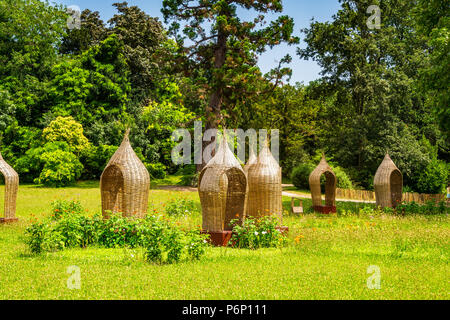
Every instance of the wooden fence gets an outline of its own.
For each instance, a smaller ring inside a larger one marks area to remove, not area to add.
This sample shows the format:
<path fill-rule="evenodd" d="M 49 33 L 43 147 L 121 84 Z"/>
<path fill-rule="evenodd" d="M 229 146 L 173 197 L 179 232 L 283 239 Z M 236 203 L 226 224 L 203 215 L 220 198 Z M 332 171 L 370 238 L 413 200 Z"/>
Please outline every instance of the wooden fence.
<path fill-rule="evenodd" d="M 361 190 L 339 189 L 339 187 L 336 191 L 336 199 L 344 199 L 366 201 L 376 201 L 375 192 L 371 191 Z M 430 194 L 408 193 L 403 193 L 403 201 L 408 202 L 415 202 L 420 204 L 424 204 L 429 201 L 432 200 L 436 202 L 445 201 L 447 196 L 444 194 L 436 194 L 430 195 Z"/>

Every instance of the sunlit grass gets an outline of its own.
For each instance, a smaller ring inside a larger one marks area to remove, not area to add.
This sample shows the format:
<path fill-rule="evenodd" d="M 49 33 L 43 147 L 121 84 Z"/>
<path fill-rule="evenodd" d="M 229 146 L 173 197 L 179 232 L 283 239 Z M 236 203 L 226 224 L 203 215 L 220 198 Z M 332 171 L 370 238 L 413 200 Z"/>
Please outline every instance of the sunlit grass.
<path fill-rule="evenodd" d="M 61 189 L 53 189 L 31 186 L 21 186 L 18 195 L 17 212 L 20 222 L 13 225 L 0 226 L 0 299 L 446 299 L 450 298 L 448 278 L 449 270 L 450 227 L 448 215 L 428 216 L 421 215 L 401 217 L 391 215 L 350 214 L 346 216 L 306 214 L 299 216 L 285 215 L 283 224 L 289 226 L 289 246 L 282 249 L 267 249 L 255 251 L 220 248 L 210 248 L 201 261 L 162 266 L 147 263 L 144 259 L 142 250 L 92 248 L 84 249 L 75 249 L 35 256 L 29 254 L 22 240 L 24 229 L 30 223 L 32 214 L 39 218 L 49 215 L 51 202 L 58 199 L 77 200 L 91 212 L 101 212 L 99 183 L 83 182 L 74 187 Z M 149 210 L 162 211 L 166 202 L 179 197 L 184 197 L 199 202 L 197 192 L 150 190 Z M 68 277 L 67 266 L 75 265 L 81 268 L 82 290 L 69 290 L 66 285 Z M 381 290 L 368 290 L 366 283 L 368 277 L 367 268 L 371 265 L 377 265 L 381 271 Z M 200 213 L 192 216 L 182 217 L 178 220 L 190 228 L 201 224 Z M 291 198 L 284 198 L 285 209 L 289 208 Z M 307 200 L 303 203 L 306 209 L 312 204 Z M 4 188 L 0 187 L 1 202 Z M 350 206 L 339 202 L 338 206 Z"/>

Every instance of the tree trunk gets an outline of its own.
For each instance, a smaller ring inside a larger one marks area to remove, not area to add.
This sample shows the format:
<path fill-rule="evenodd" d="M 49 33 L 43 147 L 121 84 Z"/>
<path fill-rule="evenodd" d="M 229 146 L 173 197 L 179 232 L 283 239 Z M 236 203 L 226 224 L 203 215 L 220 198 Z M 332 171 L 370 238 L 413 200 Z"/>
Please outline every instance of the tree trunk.
<path fill-rule="evenodd" d="M 205 130 L 212 129 L 217 129 L 219 124 L 222 120 L 221 113 L 221 108 L 223 97 L 223 89 L 220 84 L 212 88 L 209 105 L 207 106 L 205 114 L 206 114 L 206 125 Z M 219 31 L 219 33 L 215 51 L 215 68 L 218 69 L 224 66 L 226 57 L 227 43 L 227 35 L 223 31 Z M 202 152 L 211 144 L 216 142 L 214 138 L 209 141 L 202 141 Z M 197 166 L 197 170 L 200 172 L 206 165 L 204 157 L 202 157 L 202 164 Z M 217 81 L 218 83 L 222 83 L 222 81 Z"/>

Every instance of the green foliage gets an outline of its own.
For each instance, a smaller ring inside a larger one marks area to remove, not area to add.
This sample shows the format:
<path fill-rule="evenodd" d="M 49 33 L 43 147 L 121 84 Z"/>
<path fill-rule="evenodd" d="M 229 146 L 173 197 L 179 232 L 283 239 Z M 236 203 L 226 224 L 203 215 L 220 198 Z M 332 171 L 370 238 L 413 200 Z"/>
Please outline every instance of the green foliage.
<path fill-rule="evenodd" d="M 303 30 L 307 46 L 297 50 L 301 58 L 314 60 L 321 66 L 323 77 L 312 86 L 311 97 L 315 99 L 322 97 L 322 111 L 319 116 L 321 127 L 317 139 L 318 145 L 334 157 L 342 167 L 346 168 L 354 180 L 365 188 L 370 188 L 373 176 L 387 150 L 403 173 L 407 185 L 414 186 L 417 178 L 415 175 L 423 169 L 429 160 L 429 155 L 419 143 L 423 135 L 429 140 L 438 143 L 443 150 L 448 149 L 448 144 L 442 141 L 442 135 L 437 126 L 438 120 L 423 95 L 417 90 L 420 70 L 427 67 L 428 57 L 423 55 L 427 39 L 415 31 L 416 24 L 412 18 L 417 2 L 405 0 L 392 0 L 372 2 L 367 0 L 342 0 L 340 9 L 330 22 L 312 22 L 309 28 Z M 370 30 L 366 24 L 368 19 L 367 8 L 373 4 L 379 4 L 382 14 L 382 25 L 380 29 Z"/>
<path fill-rule="evenodd" d="M 83 214 L 84 209 L 79 201 L 55 200 L 57 201 L 52 202 L 51 206 L 52 208 L 52 218 L 57 219 L 59 219 L 67 215 L 74 214 Z"/>
<path fill-rule="evenodd" d="M 84 166 L 84 170 L 82 178 L 89 180 L 98 179 L 101 175 L 108 162 L 117 150 L 118 148 L 117 146 L 103 145 L 98 146 L 92 146 L 89 151 L 82 159 Z"/>
<path fill-rule="evenodd" d="M 166 166 L 161 163 L 151 164 L 153 163 L 145 163 L 146 167 L 150 174 L 152 178 L 157 179 L 164 179 L 166 176 L 166 170 L 167 170 Z"/>
<path fill-rule="evenodd" d="M 265 80 L 257 65 L 258 55 L 284 42 L 290 45 L 298 43 L 299 39 L 293 36 L 294 25 L 293 18 L 283 15 L 272 21 L 267 21 L 265 14 L 282 12 L 282 2 L 278 0 L 249 2 L 235 1 L 222 1 L 208 0 L 204 1 L 198 6 L 195 1 L 164 0 L 162 11 L 166 23 L 172 22 L 169 30 L 176 40 L 179 48 L 175 68 L 190 76 L 193 85 L 197 92 L 197 104 L 201 104 L 207 123 L 206 128 L 216 128 L 226 117 L 237 117 L 240 113 L 236 106 L 246 101 L 250 101 L 261 94 L 260 88 L 262 83 L 269 87 L 268 82 L 272 80 L 278 83 L 282 78 L 291 74 L 291 69 L 282 67 L 292 59 L 289 55 L 281 58 L 279 66 L 267 74 Z M 241 19 L 237 14 L 238 8 L 259 13 L 258 18 L 247 21 Z M 184 46 L 185 40 L 189 40 L 193 45 Z"/>
<path fill-rule="evenodd" d="M 111 35 L 98 45 L 92 47 L 73 60 L 65 61 L 53 67 L 53 78 L 50 85 L 49 96 L 51 103 L 51 114 L 65 116 L 71 116 L 86 128 L 86 135 L 97 143 L 106 141 L 99 141 L 98 125 L 106 126 L 116 121 L 124 120 L 126 116 L 126 108 L 130 86 L 128 79 L 129 72 L 123 53 L 123 45 L 116 35 Z M 94 122 L 98 126 L 91 126 Z"/>
<path fill-rule="evenodd" d="M 421 193 L 430 194 L 440 194 L 445 192 L 447 185 L 448 181 L 448 177 L 449 167 L 445 162 L 441 161 L 434 157 L 431 161 L 426 167 L 424 171 L 420 172 L 417 183 L 417 188 Z"/>
<path fill-rule="evenodd" d="M 43 168 L 39 176 L 35 181 L 37 183 L 49 186 L 62 187 L 76 182 L 81 175 L 83 167 L 77 156 L 70 152 L 57 149 L 53 151 L 45 152 L 40 155 L 40 160 L 43 165 Z"/>
<path fill-rule="evenodd" d="M 47 142 L 51 142 L 62 141 L 67 143 L 69 147 L 69 151 L 77 155 L 85 153 L 90 147 L 88 139 L 84 136 L 83 131 L 82 125 L 77 122 L 71 117 L 58 117 L 53 121 L 52 121 L 48 127 L 43 130 L 43 137 Z"/>
<path fill-rule="evenodd" d="M 165 204 L 165 211 L 168 216 L 173 216 L 177 217 L 182 216 L 188 216 L 199 211 L 199 209 L 194 201 L 184 198 L 176 198 L 178 199 L 171 200 Z"/>
<path fill-rule="evenodd" d="M 311 173 L 315 168 L 315 166 L 311 163 L 303 163 L 293 169 L 291 176 L 291 180 L 294 186 L 299 189 L 304 190 L 308 190 L 309 188 L 309 177 Z"/>
<path fill-rule="evenodd" d="M 245 248 L 254 250 L 262 248 L 275 248 L 284 246 L 286 243 L 286 236 L 280 231 L 277 228 L 279 221 L 276 217 L 267 216 L 259 219 L 248 217 L 241 223 L 239 220 L 232 220 L 231 225 L 233 228 L 233 235 L 230 241 L 229 246 L 237 248 Z"/>
<path fill-rule="evenodd" d="M 105 220 L 98 214 L 91 217 L 84 215 L 85 211 L 79 202 L 69 201 L 57 201 L 52 204 L 52 216 L 42 222 L 35 222 L 26 229 L 26 244 L 32 253 L 37 254 L 79 247 L 85 248 L 89 246 L 98 245 L 108 248 L 134 248 L 141 247 L 146 249 L 146 259 L 150 262 L 162 264 L 170 264 L 179 262 L 183 260 L 198 260 L 204 255 L 207 244 L 207 236 L 201 234 L 199 230 L 184 231 L 165 217 L 148 215 L 145 219 L 124 218 L 121 214 L 111 214 L 109 219 Z"/>
<path fill-rule="evenodd" d="M 352 189 L 353 187 L 352 182 L 349 177 L 346 173 L 341 167 L 333 166 L 332 167 L 332 168 L 336 176 L 337 182 L 337 188 L 346 189 Z"/>
<path fill-rule="evenodd" d="M 25 241 L 29 248 L 32 253 L 37 254 L 41 254 L 44 249 L 43 250 L 43 245 L 47 231 L 46 226 L 44 223 L 33 223 L 33 224 L 28 227 L 27 227 L 25 235 L 26 236 Z"/>

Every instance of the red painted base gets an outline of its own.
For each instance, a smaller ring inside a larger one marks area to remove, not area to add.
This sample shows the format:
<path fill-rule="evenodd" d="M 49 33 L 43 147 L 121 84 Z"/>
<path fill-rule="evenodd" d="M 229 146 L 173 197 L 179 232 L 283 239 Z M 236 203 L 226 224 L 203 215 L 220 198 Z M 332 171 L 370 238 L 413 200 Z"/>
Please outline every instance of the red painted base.
<path fill-rule="evenodd" d="M 223 247 L 227 246 L 232 237 L 233 233 L 232 231 L 214 232 L 202 231 L 202 234 L 206 234 L 210 235 L 210 237 L 209 242 L 214 246 L 219 247 Z M 289 232 L 289 227 L 285 226 L 275 228 L 280 232 L 285 235 Z"/>
<path fill-rule="evenodd" d="M 214 232 L 203 231 L 202 234 L 206 234 L 210 235 L 210 237 L 209 242 L 214 246 L 223 247 L 227 246 L 228 243 L 231 239 L 232 235 L 232 231 Z"/>
<path fill-rule="evenodd" d="M 0 224 L 6 224 L 11 223 L 18 222 L 18 218 L 0 218 Z"/>
<path fill-rule="evenodd" d="M 336 213 L 337 211 L 336 206 L 314 206 L 313 208 L 315 212 L 317 212 L 325 214 Z"/>

